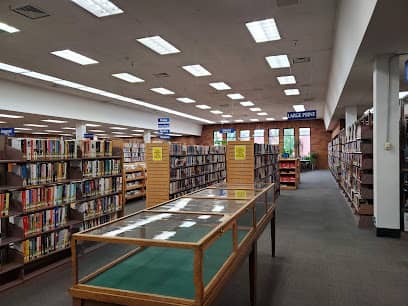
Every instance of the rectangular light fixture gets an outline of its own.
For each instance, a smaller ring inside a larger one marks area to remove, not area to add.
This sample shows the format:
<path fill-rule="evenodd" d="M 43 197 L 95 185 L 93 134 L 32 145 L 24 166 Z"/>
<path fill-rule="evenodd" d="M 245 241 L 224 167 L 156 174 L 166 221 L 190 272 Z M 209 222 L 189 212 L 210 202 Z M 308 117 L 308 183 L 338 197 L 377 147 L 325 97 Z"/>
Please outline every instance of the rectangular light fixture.
<path fill-rule="evenodd" d="M 130 83 L 139 83 L 144 82 L 144 80 L 133 75 L 129 73 L 115 73 L 117 74 L 112 74 L 113 77 L 123 80 Z"/>
<path fill-rule="evenodd" d="M 141 134 L 130 134 L 133 136 L 140 137 L 144 135 Z"/>
<path fill-rule="evenodd" d="M 238 100 L 246 98 L 244 96 L 238 93 L 232 93 L 234 94 L 230 94 L 226 95 L 231 99 L 234 100 Z"/>
<path fill-rule="evenodd" d="M 62 131 L 58 130 L 45 130 L 46 132 L 53 133 L 62 133 Z"/>
<path fill-rule="evenodd" d="M 0 63 L 0 70 L 2 70 L 14 73 L 20 73 L 29 72 L 29 70 L 15 66 L 3 63 Z"/>
<path fill-rule="evenodd" d="M 261 108 L 257 107 L 253 107 L 255 108 L 250 108 L 250 110 L 254 112 L 258 112 L 261 111 Z"/>
<path fill-rule="evenodd" d="M 106 0 L 70 0 L 73 2 L 97 17 L 102 17 L 119 14 L 123 13 L 123 10 L 122 10 L 110 1 Z"/>
<path fill-rule="evenodd" d="M 260 119 L 253 118 L 249 120 L 252 122 L 258 122 L 259 120 Z"/>
<path fill-rule="evenodd" d="M 17 130 L 28 131 L 33 130 L 30 128 L 20 128 L 18 127 L 13 129 Z"/>
<path fill-rule="evenodd" d="M 2 22 L 0 22 L 0 31 L 3 31 L 9 33 L 15 33 L 20 31 L 20 30 L 14 27 L 9 25 Z"/>
<path fill-rule="evenodd" d="M 241 104 L 241 105 L 245 107 L 248 107 L 256 105 L 252 102 L 250 101 L 244 101 L 239 103 Z"/>
<path fill-rule="evenodd" d="M 0 124 L 4 124 L 8 122 L 2 121 L 0 121 Z"/>
<path fill-rule="evenodd" d="M 278 55 L 274 56 L 271 56 L 265 57 L 266 60 L 269 65 L 272 69 L 285 68 L 291 67 L 290 66 L 290 64 L 289 59 L 287 55 Z"/>
<path fill-rule="evenodd" d="M 265 112 L 260 112 L 258 113 L 257 114 L 257 115 L 261 116 L 265 116 L 269 115 Z"/>
<path fill-rule="evenodd" d="M 300 95 L 300 93 L 299 89 L 288 89 L 284 90 L 285 95 L 289 96 L 294 95 Z"/>
<path fill-rule="evenodd" d="M 276 119 L 274 118 L 266 118 L 267 121 L 274 121 Z"/>
<path fill-rule="evenodd" d="M 110 133 L 114 134 L 118 134 L 122 135 L 126 133 L 122 132 L 120 132 L 114 131 Z"/>
<path fill-rule="evenodd" d="M 61 129 L 66 130 L 76 130 L 76 128 L 70 127 L 64 127 Z"/>
<path fill-rule="evenodd" d="M 297 112 L 301 112 L 306 110 L 305 109 L 304 105 L 293 105 L 293 109 Z"/>
<path fill-rule="evenodd" d="M 78 53 L 68 49 L 63 50 L 55 51 L 51 52 L 51 54 L 52 54 L 62 58 L 73 62 L 82 65 L 86 65 L 95 64 L 99 62 L 95 60 Z"/>
<path fill-rule="evenodd" d="M 137 39 L 138 42 L 149 48 L 155 52 L 161 55 L 180 53 L 181 51 L 164 39 L 162 37 L 158 36 L 150 36 L 152 37 L 148 37 Z"/>
<path fill-rule="evenodd" d="M 195 103 L 196 101 L 192 99 L 186 97 L 182 97 L 180 98 L 176 98 L 177 101 L 184 103 Z"/>
<path fill-rule="evenodd" d="M 78 89 L 85 87 L 87 86 L 81 84 L 64 80 L 58 80 L 52 83 L 54 83 L 62 86 Z"/>
<path fill-rule="evenodd" d="M 51 123 L 62 123 L 60 124 L 64 123 L 67 123 L 67 121 L 52 119 L 45 119 L 40 121 Z"/>
<path fill-rule="evenodd" d="M 87 127 L 98 127 L 101 125 L 97 124 L 88 123 L 84 125 Z"/>
<path fill-rule="evenodd" d="M 32 71 L 27 71 L 29 72 L 25 72 L 21 73 L 21 74 L 29 77 L 46 81 L 50 82 L 54 82 L 59 81 L 61 80 L 55 77 L 40 73 L 39 73 Z"/>
<path fill-rule="evenodd" d="M 48 127 L 48 125 L 34 124 L 24 124 L 24 126 L 34 127 L 43 128 Z"/>
<path fill-rule="evenodd" d="M 144 131 L 145 130 L 138 129 L 137 130 L 133 130 L 131 131 L 136 132 L 143 133 Z"/>
<path fill-rule="evenodd" d="M 17 115 L 1 114 L 0 113 L 0 117 L 3 118 L 10 118 L 15 119 L 24 118 L 24 116 Z"/>
<path fill-rule="evenodd" d="M 274 18 L 269 18 L 271 19 L 268 19 L 257 21 L 250 22 L 246 23 L 246 26 L 256 43 L 266 42 L 271 41 L 280 40 L 281 38 Z"/>
<path fill-rule="evenodd" d="M 287 117 L 282 117 L 282 120 L 287 120 L 289 118 Z"/>
<path fill-rule="evenodd" d="M 41 132 L 34 132 L 31 134 L 40 135 L 46 135 L 49 133 Z"/>
<path fill-rule="evenodd" d="M 224 118 L 230 118 L 233 116 L 229 114 L 222 114 L 224 115 L 220 115 Z"/>
<path fill-rule="evenodd" d="M 73 137 L 73 135 L 69 134 L 65 134 L 63 133 L 58 135 L 62 136 Z"/>
<path fill-rule="evenodd" d="M 234 122 L 239 123 L 241 123 L 245 121 L 241 119 L 237 119 L 235 120 L 234 121 Z"/>
<path fill-rule="evenodd" d="M 227 120 L 221 120 L 220 123 L 229 123 L 229 121 Z"/>
<path fill-rule="evenodd" d="M 126 130 L 129 128 L 123 127 L 110 127 L 111 130 Z"/>
<path fill-rule="evenodd" d="M 175 94 L 174 92 L 165 88 L 151 88 L 150 90 L 157 93 L 164 95 L 171 95 Z"/>
<path fill-rule="evenodd" d="M 219 110 L 211 110 L 210 112 L 214 114 L 223 114 L 223 112 Z"/>
<path fill-rule="evenodd" d="M 196 64 L 197 65 L 192 65 L 182 66 L 182 68 L 191 74 L 196 77 L 210 76 L 211 74 L 208 70 L 203 67 L 203 66 Z"/>
<path fill-rule="evenodd" d="M 296 81 L 295 76 L 291 75 L 292 76 L 283 76 L 277 77 L 277 79 L 280 85 L 285 85 L 296 84 Z"/>
<path fill-rule="evenodd" d="M 211 109 L 211 107 L 207 105 L 196 105 L 197 108 L 205 110 L 206 109 Z"/>
<path fill-rule="evenodd" d="M 220 91 L 223 90 L 228 90 L 232 88 L 227 84 L 223 82 L 212 82 L 214 83 L 209 83 L 209 85 L 215 89 Z"/>
<path fill-rule="evenodd" d="M 89 130 L 90 132 L 99 133 L 105 133 L 105 131 L 101 130 Z"/>

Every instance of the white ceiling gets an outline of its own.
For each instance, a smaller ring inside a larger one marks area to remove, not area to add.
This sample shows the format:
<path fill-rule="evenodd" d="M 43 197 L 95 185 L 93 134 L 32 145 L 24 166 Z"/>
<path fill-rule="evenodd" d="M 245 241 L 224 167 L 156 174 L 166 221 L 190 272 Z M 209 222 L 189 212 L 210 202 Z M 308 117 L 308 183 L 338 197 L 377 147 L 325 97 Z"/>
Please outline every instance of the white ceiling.
<path fill-rule="evenodd" d="M 112 0 L 126 13 L 98 19 L 68 0 L 50 1 L 32 0 L 28 3 L 47 12 L 50 16 L 34 21 L 13 12 L 9 8 L 27 4 L 26 0 L 3 0 L 0 4 L 0 20 L 18 28 L 22 31 L 14 34 L 0 33 L 0 62 L 7 63 L 166 107 L 218 122 L 224 118 L 194 107 L 198 104 L 206 104 L 227 114 L 234 114 L 232 119 L 266 118 L 256 115 L 227 97 L 227 93 L 240 93 L 271 116 L 279 119 L 289 111 L 293 111 L 292 104 L 303 104 L 309 109 L 317 109 L 320 119 L 323 113 L 333 38 L 333 29 L 337 0 L 301 0 L 299 5 L 277 7 L 276 0 L 229 0 L 207 1 L 190 0 L 166 1 L 158 0 L 138 1 Z M 278 41 L 256 44 L 246 28 L 245 22 L 275 17 L 282 39 Z M 159 34 L 182 51 L 177 54 L 160 56 L 138 43 L 135 39 Z M 288 54 L 291 59 L 298 57 L 311 57 L 311 63 L 294 64 L 290 69 L 271 70 L 265 60 L 266 55 Z M 82 66 L 54 56 L 49 52 L 63 49 L 70 49 L 100 61 L 98 65 Z M 10 79 L 83 96 L 91 96 L 100 100 L 110 102 L 103 98 L 71 89 L 57 87 L 48 83 L 0 71 L 0 78 Z M 294 87 L 278 85 L 276 76 L 295 74 L 302 95 L 288 97 L 283 94 L 283 89 Z M 213 76 L 196 78 L 183 70 L 182 65 L 201 64 L 211 72 Z M 119 72 L 130 72 L 146 81 L 143 83 L 130 84 L 110 76 Z M 229 91 L 216 91 L 207 84 L 216 81 L 224 81 L 233 88 Z M 149 91 L 154 87 L 164 87 L 176 92 L 175 96 L 165 96 Z M 176 97 L 188 97 L 196 100 L 196 104 L 185 104 L 176 101 Z M 166 73 L 170 76 L 166 78 L 154 77 L 158 73 Z"/>

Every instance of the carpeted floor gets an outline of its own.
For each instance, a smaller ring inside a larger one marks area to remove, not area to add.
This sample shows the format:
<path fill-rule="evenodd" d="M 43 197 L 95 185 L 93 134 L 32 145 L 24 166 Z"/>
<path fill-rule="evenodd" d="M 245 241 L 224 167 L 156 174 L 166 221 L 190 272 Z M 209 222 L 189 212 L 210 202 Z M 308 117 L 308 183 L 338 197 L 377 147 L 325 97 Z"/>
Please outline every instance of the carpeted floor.
<path fill-rule="evenodd" d="M 375 237 L 374 231 L 358 229 L 351 211 L 328 171 L 315 171 L 302 174 L 302 182 L 300 190 L 283 192 L 278 202 L 277 225 L 277 257 L 272 259 L 270 252 L 269 229 L 265 231 L 258 244 L 258 305 L 289 306 L 333 306 L 337 305 L 358 306 L 408 306 L 408 239 L 399 240 Z M 71 270 L 68 264 L 0 294 L 0 304 L 14 306 L 70 306 L 71 301 L 67 291 L 71 284 Z M 219 306 L 249 306 L 248 266 L 245 262 L 221 293 L 215 304 Z M 141 209 L 144 202 L 138 201 L 127 206 L 127 213 Z"/>

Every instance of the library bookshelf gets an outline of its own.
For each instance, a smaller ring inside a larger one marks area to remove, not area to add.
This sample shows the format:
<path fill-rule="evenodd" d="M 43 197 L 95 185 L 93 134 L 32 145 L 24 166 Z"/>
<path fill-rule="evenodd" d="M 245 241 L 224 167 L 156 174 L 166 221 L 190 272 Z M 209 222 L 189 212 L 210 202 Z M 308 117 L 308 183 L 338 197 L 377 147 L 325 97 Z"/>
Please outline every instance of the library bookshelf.
<path fill-rule="evenodd" d="M 216 183 L 224 182 L 226 177 L 225 158 L 225 147 L 221 146 L 210 146 L 186 145 L 175 143 L 150 143 L 146 145 L 145 159 L 148 176 L 146 183 L 146 206 L 149 207 L 206 187 Z"/>
<path fill-rule="evenodd" d="M 341 164 L 342 146 L 342 142 L 344 139 L 344 133 L 345 133 L 344 129 L 330 141 L 328 145 L 328 160 L 329 168 L 333 176 L 336 180 L 338 182 L 340 181 L 341 177 Z"/>
<path fill-rule="evenodd" d="M 48 266 L 70 255 L 71 235 L 76 232 L 96 226 L 123 216 L 122 160 L 121 153 L 108 141 L 65 141 L 61 139 L 44 139 L 14 138 L 8 139 L 4 136 L 0 136 L 0 286 L 0 290 L 30 278 L 30 274 L 39 273 Z"/>
<path fill-rule="evenodd" d="M 278 196 L 280 190 L 278 165 L 279 147 L 275 145 L 263 144 L 256 144 L 252 141 L 229 141 L 227 147 L 227 182 L 230 184 L 247 184 L 262 183 L 274 183 L 275 192 Z"/>
<path fill-rule="evenodd" d="M 280 158 L 279 161 L 279 167 L 281 190 L 295 190 L 297 189 L 299 184 L 300 184 L 300 160 L 297 158 Z"/>

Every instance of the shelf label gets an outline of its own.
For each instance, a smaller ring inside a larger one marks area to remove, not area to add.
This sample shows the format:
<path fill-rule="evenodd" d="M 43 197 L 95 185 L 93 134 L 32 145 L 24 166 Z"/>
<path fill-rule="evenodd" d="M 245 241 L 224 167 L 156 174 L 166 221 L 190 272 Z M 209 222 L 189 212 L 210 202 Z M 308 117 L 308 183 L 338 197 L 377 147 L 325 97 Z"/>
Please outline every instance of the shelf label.
<path fill-rule="evenodd" d="M 0 128 L 0 135 L 11 136 L 15 136 L 15 129 L 13 128 Z"/>
<path fill-rule="evenodd" d="M 247 196 L 247 191 L 245 190 L 235 190 L 235 197 L 238 198 L 246 198 Z"/>
<path fill-rule="evenodd" d="M 163 154 L 162 153 L 162 147 L 153 147 L 152 149 L 153 161 L 162 161 Z"/>
<path fill-rule="evenodd" d="M 246 158 L 246 145 L 236 145 L 235 148 L 235 160 L 245 160 Z"/>
<path fill-rule="evenodd" d="M 295 112 L 288 112 L 287 115 L 288 120 L 303 120 L 312 119 L 316 119 L 317 115 L 317 111 L 315 110 L 309 110 L 311 111 Z"/>

